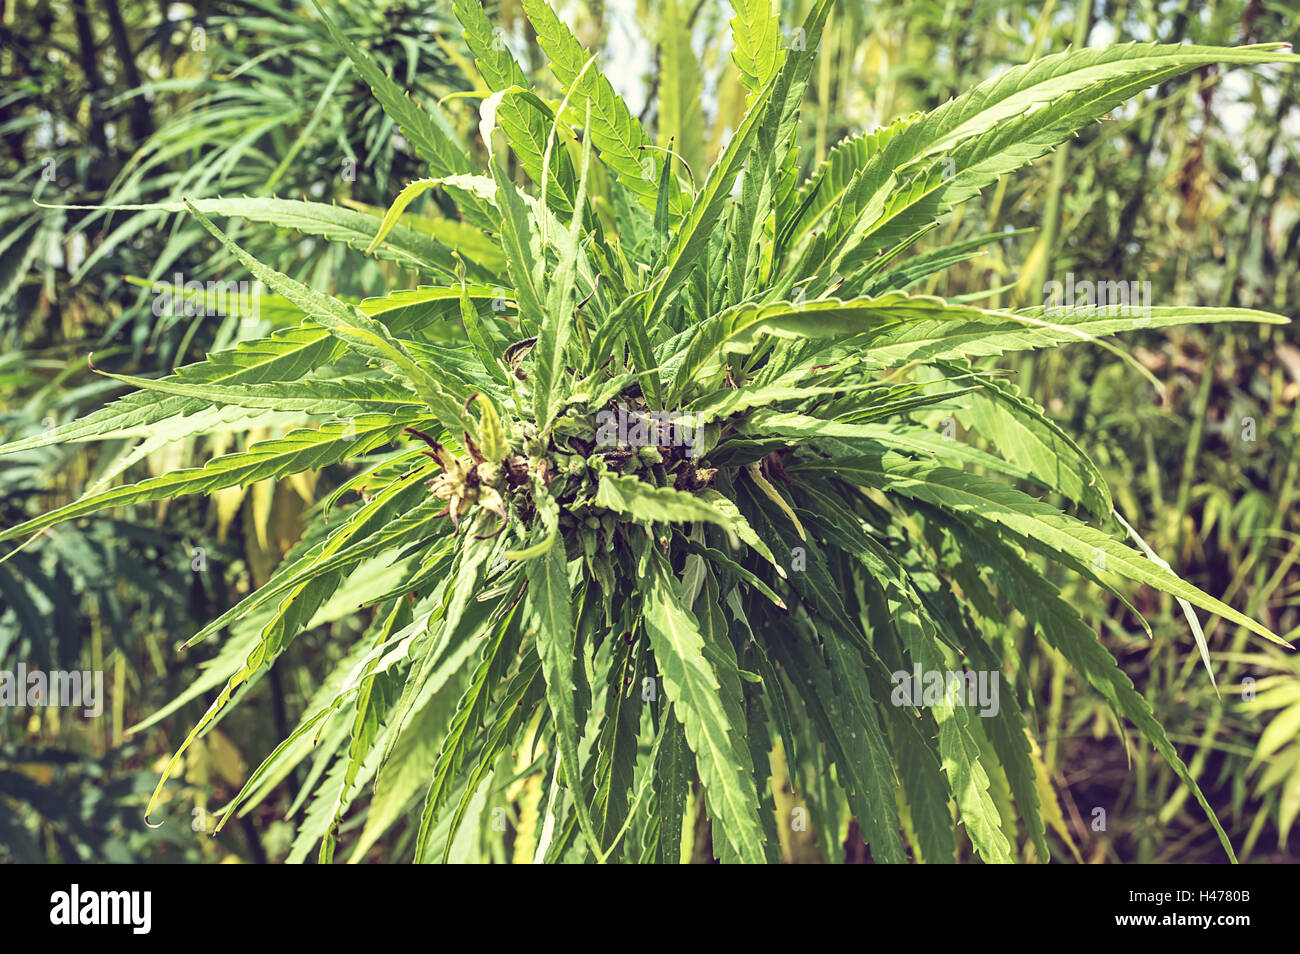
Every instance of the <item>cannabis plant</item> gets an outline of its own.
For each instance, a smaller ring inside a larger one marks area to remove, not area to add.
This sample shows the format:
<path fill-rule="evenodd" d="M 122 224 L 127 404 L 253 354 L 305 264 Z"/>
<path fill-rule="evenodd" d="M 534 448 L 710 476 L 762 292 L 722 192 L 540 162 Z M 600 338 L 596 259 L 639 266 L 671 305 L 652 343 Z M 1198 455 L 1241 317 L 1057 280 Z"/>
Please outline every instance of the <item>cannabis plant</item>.
<path fill-rule="evenodd" d="M 12 540 L 100 510 L 321 469 L 340 475 L 305 534 L 270 579 L 187 641 L 229 636 L 193 694 L 223 686 L 171 761 L 147 810 L 153 816 L 186 752 L 331 604 L 345 603 L 368 624 L 317 691 L 298 727 L 254 772 L 222 817 L 249 810 L 304 760 L 311 763 L 294 858 L 332 859 L 345 820 L 363 821 L 354 860 L 406 814 L 415 859 L 773 862 L 796 832 L 809 830 L 831 850 L 849 830 L 882 862 L 952 861 L 968 849 L 985 862 L 1050 859 L 1046 831 L 1055 805 L 1031 741 L 1024 682 L 972 705 L 967 688 L 1017 676 L 1015 647 L 988 634 L 1015 612 L 1170 762 L 1233 850 L 1159 723 L 1077 607 L 1063 599 L 1044 564 L 1087 579 L 1122 600 L 1135 582 L 1179 599 L 1198 639 L 1197 607 L 1274 641 L 1269 629 L 1177 577 L 1117 512 L 1094 463 L 1029 397 L 982 359 L 1185 322 L 1284 322 L 1264 312 L 1186 307 L 1049 306 L 1006 312 L 908 291 L 1000 237 L 927 245 L 937 218 L 1151 85 L 1211 63 L 1297 62 L 1276 45 L 1227 48 L 1134 44 L 1059 53 L 1004 72 L 941 106 L 844 141 L 806 175 L 799 148 L 800 111 L 830 0 L 820 0 L 785 44 L 770 2 L 735 3 L 733 59 L 750 104 L 710 168 L 691 168 L 650 136 L 546 0 L 522 0 L 556 85 L 534 85 L 475 0 L 454 5 L 483 83 L 478 164 L 432 105 L 415 102 L 340 30 L 331 33 L 430 172 L 398 193 L 386 217 L 288 199 L 204 199 L 186 207 L 248 271 L 305 314 L 300 325 L 151 380 L 103 372 L 139 389 L 90 416 L 2 450 L 161 428 L 178 438 L 216 412 L 226 420 L 309 415 L 315 423 L 162 476 L 101 490 L 2 532 Z M 319 233 L 420 271 L 430 284 L 355 303 L 328 296 L 266 266 L 225 235 L 212 218 L 226 214 Z M 414 198 L 431 190 L 460 209 L 456 228 L 403 215 Z M 664 57 L 663 96 L 672 96 L 682 58 Z"/>

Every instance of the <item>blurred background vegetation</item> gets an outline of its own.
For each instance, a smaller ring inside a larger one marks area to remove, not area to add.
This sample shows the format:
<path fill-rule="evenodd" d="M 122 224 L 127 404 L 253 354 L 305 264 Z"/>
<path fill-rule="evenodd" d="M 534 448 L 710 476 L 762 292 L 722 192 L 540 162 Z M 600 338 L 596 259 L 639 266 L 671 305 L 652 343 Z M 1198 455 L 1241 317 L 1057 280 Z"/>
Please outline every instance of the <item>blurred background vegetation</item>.
<path fill-rule="evenodd" d="M 212 195 L 306 196 L 367 209 L 386 206 L 421 169 L 365 87 L 331 45 L 311 3 L 216 0 L 191 4 L 129 0 L 0 1 L 0 443 L 42 431 L 94 409 L 122 392 L 86 363 L 135 374 L 163 371 L 298 321 L 294 311 L 268 298 L 256 318 L 154 315 L 153 282 L 245 278 L 186 217 L 50 206 L 140 203 Z M 343 479 L 328 473 L 147 506 L 45 532 L 0 566 L 0 666 L 103 670 L 109 702 L 101 719 L 46 708 L 0 710 L 0 861 L 280 861 L 288 857 L 301 805 L 323 763 L 269 781 L 239 824 L 210 839 L 207 812 L 223 804 L 296 721 L 338 657 L 332 633 L 367 625 L 347 596 L 324 606 L 278 666 L 188 754 L 162 828 L 145 827 L 142 808 L 164 761 L 215 690 L 203 672 L 220 646 L 175 647 L 265 577 L 301 535 L 300 517 Z M 1202 70 L 1153 90 L 940 224 L 935 243 L 1007 231 L 986 253 L 915 289 L 1000 306 L 1040 304 L 1045 280 L 1150 281 L 1153 303 L 1249 306 L 1300 318 L 1300 83 L 1293 70 Z M 1017 379 L 1094 456 L 1112 484 L 1118 509 L 1180 574 L 1292 639 L 1300 633 L 1300 524 L 1293 506 L 1300 479 L 1300 354 L 1293 325 L 1129 334 L 1113 352 L 1085 343 L 1006 363 Z M 1136 40 L 1224 44 L 1297 40 L 1300 18 L 1289 2 L 840 0 L 829 23 L 809 96 L 803 157 L 819 163 L 842 137 L 939 104 L 1000 69 L 1066 47 Z M 1155 708 L 1246 862 L 1300 860 L 1300 661 L 1215 620 L 1206 626 L 1213 682 L 1177 604 L 1147 590 L 1130 594 L 1153 628 L 1151 639 L 1118 600 L 1060 579 L 1107 623 L 1099 634 Z M 1210 825 L 1167 767 L 1013 617 L 999 634 L 1018 685 L 1030 686 L 1056 860 L 1098 862 L 1224 861 Z M 729 60 L 728 6 L 699 0 L 592 0 L 556 4 L 641 119 L 700 173 L 744 114 L 745 98 Z M 272 413 L 254 434 L 225 430 L 218 415 L 188 438 L 126 430 L 109 442 L 48 448 L 0 459 L 0 521 L 15 523 L 125 473 L 161 473 L 269 434 L 280 424 Z M 448 2 L 349 0 L 334 6 L 347 30 L 468 143 L 477 135 L 478 87 Z M 262 259 L 320 288 L 354 299 L 416 284 L 417 277 L 343 246 L 236 220 L 232 235 Z M 400 799 L 380 824 L 341 834 L 365 861 L 400 860 L 411 828 Z M 541 57 L 513 0 L 486 5 L 503 38 L 541 80 Z M 844 832 L 792 836 L 783 846 L 789 861 L 858 860 Z M 655 67 L 664 55 L 694 58 L 681 90 L 660 90 Z M 781 18 L 786 28 L 801 21 L 804 3 L 794 0 Z M 779 804 L 796 803 L 803 780 L 788 780 Z M 444 217 L 429 192 L 413 211 Z"/>

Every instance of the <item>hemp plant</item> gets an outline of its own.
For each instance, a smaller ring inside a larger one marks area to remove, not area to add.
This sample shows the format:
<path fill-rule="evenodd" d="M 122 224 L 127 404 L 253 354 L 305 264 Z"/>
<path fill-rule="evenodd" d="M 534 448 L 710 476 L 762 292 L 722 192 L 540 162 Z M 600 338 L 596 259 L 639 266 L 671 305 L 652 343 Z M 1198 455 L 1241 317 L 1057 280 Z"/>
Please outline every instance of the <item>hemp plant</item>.
<path fill-rule="evenodd" d="M 1180 600 L 1204 654 L 1196 608 L 1280 642 L 1267 628 L 1176 576 L 1117 512 L 1096 466 L 1076 443 L 986 358 L 1185 322 L 1285 322 L 1258 310 L 1182 307 L 994 310 L 908 291 L 1001 236 L 925 247 L 938 218 L 1148 87 L 1209 64 L 1297 63 L 1279 44 L 1232 48 L 1139 44 L 1061 52 L 1003 72 L 939 107 L 845 140 L 810 171 L 799 148 L 800 110 L 830 0 L 819 0 L 786 47 L 769 0 L 733 3 L 734 59 L 749 109 L 709 168 L 688 168 L 671 148 L 659 148 L 546 0 L 521 0 L 556 83 L 535 88 L 476 0 L 455 0 L 454 10 L 484 85 L 478 128 L 487 162 L 478 165 L 433 104 L 418 104 L 332 23 L 332 35 L 430 173 L 403 189 L 386 215 L 273 197 L 209 199 L 164 208 L 191 213 L 247 270 L 303 313 L 300 324 L 152 380 L 110 375 L 137 389 L 96 413 L 0 451 L 149 430 L 181 438 L 207 425 L 299 415 L 315 421 L 190 468 L 99 490 L 1 533 L 9 541 L 104 509 L 334 467 L 342 477 L 275 574 L 188 640 L 228 639 L 199 689 L 225 684 L 171 761 L 148 808 L 153 813 L 184 753 L 342 592 L 368 625 L 312 699 L 302 721 L 223 809 L 223 820 L 259 801 L 300 762 L 312 764 L 294 856 L 332 860 L 344 818 L 366 818 L 359 850 L 403 818 L 415 860 L 451 857 L 466 821 L 478 828 L 488 858 L 555 861 L 776 862 L 792 818 L 775 776 L 794 783 L 813 827 L 828 844 L 855 830 L 878 862 L 951 862 L 969 849 L 983 862 L 1049 861 L 1041 772 L 1030 741 L 1023 681 L 986 710 L 962 704 L 962 678 L 896 703 L 899 672 L 1018 675 L 1014 645 L 991 634 L 1014 611 L 1170 763 L 1233 848 L 1148 705 L 1046 568 L 1081 575 L 1128 606 L 1124 587 L 1144 583 Z M 414 269 L 429 283 L 353 304 L 324 294 L 264 265 L 223 234 L 215 215 L 313 231 Z M 460 210 L 441 221 L 406 214 L 425 191 Z M 959 412 L 965 433 L 935 424 Z"/>

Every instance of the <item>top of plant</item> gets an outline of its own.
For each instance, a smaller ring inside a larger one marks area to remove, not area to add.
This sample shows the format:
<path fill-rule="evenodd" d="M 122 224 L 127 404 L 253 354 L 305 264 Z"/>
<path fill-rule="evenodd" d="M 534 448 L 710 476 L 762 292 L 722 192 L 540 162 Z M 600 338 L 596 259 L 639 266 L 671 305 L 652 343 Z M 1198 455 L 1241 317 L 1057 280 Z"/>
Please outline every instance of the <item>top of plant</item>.
<path fill-rule="evenodd" d="M 267 409 L 330 418 L 191 468 L 99 491 L 1 533 L 8 540 L 109 507 L 200 492 L 360 459 L 366 463 L 317 508 L 312 528 L 268 582 L 201 630 L 191 644 L 230 628 L 235 635 L 215 669 L 228 682 L 168 768 L 248 681 L 257 679 L 358 567 L 383 570 L 363 597 L 374 618 L 290 738 L 257 771 L 225 813 L 244 806 L 305 757 L 322 769 L 294 851 L 332 857 L 337 823 L 414 732 L 440 737 L 438 759 L 424 774 L 417 858 L 446 853 L 465 814 L 506 798 L 528 800 L 542 819 L 515 834 L 538 857 L 676 861 L 696 772 L 720 860 L 766 861 L 778 850 L 767 759 L 778 739 L 792 776 L 822 777 L 847 805 L 877 861 L 953 859 L 949 801 L 984 861 L 1011 861 L 1017 834 L 989 793 L 993 779 L 1011 792 L 1035 858 L 1049 857 L 1023 717 L 1011 692 L 988 720 L 947 698 L 924 705 L 891 703 L 892 671 L 998 670 L 1003 647 L 985 627 L 1014 608 L 1196 787 L 1150 710 L 1080 615 L 1033 562 L 1042 556 L 1116 594 L 1121 578 L 1154 586 L 1196 606 L 1276 641 L 1270 630 L 1175 576 L 1117 515 L 1095 464 L 1024 394 L 977 359 L 1184 322 L 1285 321 L 1265 312 L 1187 307 L 996 311 L 908 292 L 917 282 L 973 255 L 997 234 L 912 254 L 940 216 L 1150 85 L 1210 63 L 1297 62 L 1276 45 L 1228 48 L 1136 44 L 1058 53 L 1006 71 L 938 108 L 844 141 L 806 176 L 797 144 L 799 110 L 830 2 L 819 1 L 786 49 L 769 2 L 734 3 L 734 61 L 751 103 L 711 168 L 688 168 L 673 148 L 659 148 L 545 0 L 522 0 L 558 86 L 535 90 L 475 0 L 453 5 L 485 87 L 478 124 L 488 162 L 480 169 L 430 105 L 414 102 L 339 29 L 331 32 L 430 173 L 403 189 L 386 216 L 289 199 L 209 199 L 186 205 L 246 268 L 305 314 L 300 326 L 217 354 L 158 381 L 115 376 L 139 388 L 101 411 L 0 451 L 149 431 L 183 438 L 242 408 L 251 422 Z M 430 284 L 353 305 L 312 289 L 258 262 L 212 224 L 209 215 L 239 216 L 347 241 L 428 276 Z M 431 189 L 455 202 L 460 221 L 402 220 L 410 202 Z M 936 431 L 933 418 L 957 412 L 971 440 Z M 325 515 L 350 489 L 364 492 L 341 521 Z"/>

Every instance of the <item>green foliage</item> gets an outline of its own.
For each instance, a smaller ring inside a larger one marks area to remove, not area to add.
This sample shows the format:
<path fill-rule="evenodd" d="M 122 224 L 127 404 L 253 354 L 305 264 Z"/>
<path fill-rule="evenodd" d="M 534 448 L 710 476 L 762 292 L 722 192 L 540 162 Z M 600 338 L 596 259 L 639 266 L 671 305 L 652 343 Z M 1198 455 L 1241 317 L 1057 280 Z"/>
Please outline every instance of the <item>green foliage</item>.
<path fill-rule="evenodd" d="M 1229 856 L 1228 838 L 1149 706 L 1042 567 L 1041 560 L 1118 595 L 1129 581 L 1147 585 L 1276 641 L 1273 632 L 1127 543 L 1098 467 L 1038 406 L 979 359 L 1184 322 L 1284 322 L 1266 311 L 1220 308 L 1097 309 L 1058 317 L 912 294 L 906 286 L 961 260 L 975 247 L 966 241 L 907 257 L 934 220 L 1147 87 L 1211 63 L 1300 62 L 1274 45 L 1232 49 L 1134 43 L 1046 56 L 837 149 L 799 185 L 795 129 L 831 3 L 819 0 L 787 49 L 766 2 L 736 4 L 734 57 L 750 107 L 711 168 L 688 175 L 672 152 L 660 150 L 573 34 L 542 0 L 523 3 L 561 92 L 521 88 L 522 74 L 473 2 L 455 6 L 487 86 L 479 124 L 490 167 L 481 175 L 438 113 L 407 93 L 335 25 L 329 30 L 426 166 L 421 185 L 496 240 L 487 252 L 441 245 L 426 226 L 396 224 L 414 193 L 403 190 L 386 219 L 304 201 L 253 198 L 192 204 L 196 218 L 232 255 L 304 315 L 299 326 L 182 368 L 82 420 L 0 448 L 4 455 L 146 427 L 170 428 L 216 407 L 251 429 L 258 409 L 314 414 L 316 425 L 150 479 L 103 489 L 0 532 L 6 541 L 123 503 L 197 494 L 365 457 L 362 502 L 331 523 L 317 510 L 306 538 L 261 586 L 192 640 L 231 631 L 205 692 L 225 684 L 160 781 L 151 812 L 178 763 L 339 592 L 373 616 L 293 730 L 226 807 L 223 824 L 310 756 L 305 816 L 290 857 L 332 859 L 341 821 L 362 792 L 374 791 L 359 852 L 408 811 L 420 816 L 411 851 L 418 860 L 455 858 L 458 832 L 471 818 L 489 827 L 505 800 L 528 805 L 500 845 L 529 860 L 678 861 L 686 843 L 700 856 L 741 863 L 773 861 L 790 823 L 773 802 L 773 765 L 817 783 L 805 789 L 814 830 L 834 840 L 850 816 L 877 861 L 952 860 L 961 835 L 983 862 L 1048 861 L 1043 787 L 1015 687 L 987 714 L 953 697 L 898 700 L 895 673 L 963 671 L 1023 680 L 992 630 L 1014 610 L 1161 753 L 1206 811 Z M 360 306 L 322 294 L 252 255 L 207 218 L 224 214 L 293 228 L 388 255 L 436 285 Z M 948 440 L 934 425 L 956 407 L 985 447 Z M 680 54 L 666 90 L 668 124 L 684 124 Z M 512 179 L 490 140 L 501 132 L 533 189 Z M 710 841 L 701 844 L 686 806 L 702 806 Z"/>

